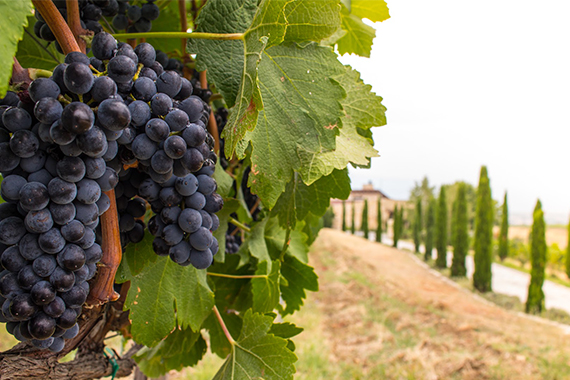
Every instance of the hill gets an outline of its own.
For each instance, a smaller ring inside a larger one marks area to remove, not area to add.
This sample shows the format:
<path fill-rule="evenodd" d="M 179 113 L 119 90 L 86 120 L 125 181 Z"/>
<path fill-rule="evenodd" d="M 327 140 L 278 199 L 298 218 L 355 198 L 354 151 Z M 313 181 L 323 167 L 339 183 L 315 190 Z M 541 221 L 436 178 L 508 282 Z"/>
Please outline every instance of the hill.
<path fill-rule="evenodd" d="M 324 229 L 312 249 L 311 261 L 320 277 L 321 291 L 309 296 L 306 308 L 291 320 L 302 322 L 307 329 L 297 340 L 297 351 L 301 359 L 298 365 L 298 379 L 570 379 L 570 356 L 569 337 L 561 328 L 539 318 L 533 318 L 505 310 L 459 287 L 448 279 L 429 269 L 411 254 L 334 230 Z"/>

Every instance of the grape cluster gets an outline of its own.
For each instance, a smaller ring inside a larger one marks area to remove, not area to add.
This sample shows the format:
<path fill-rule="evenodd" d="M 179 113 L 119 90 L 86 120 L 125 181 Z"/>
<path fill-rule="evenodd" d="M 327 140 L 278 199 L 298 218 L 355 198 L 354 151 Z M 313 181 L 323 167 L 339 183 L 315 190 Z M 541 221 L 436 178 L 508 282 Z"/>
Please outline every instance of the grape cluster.
<path fill-rule="evenodd" d="M 140 32 L 142 33 L 151 31 L 152 25 L 152 21 L 158 18 L 160 14 L 160 8 L 153 2 L 156 0 L 147 0 L 147 2 L 141 6 L 135 5 L 130 5 L 125 1 L 119 3 L 118 11 L 112 20 L 113 27 L 118 30 L 125 30 L 129 33 L 135 33 Z"/>
<path fill-rule="evenodd" d="M 17 339 L 57 352 L 63 349 L 65 339 L 73 338 L 79 331 L 77 321 L 90 290 L 88 281 L 93 278 L 102 255 L 99 217 L 110 208 L 111 200 L 106 193 L 115 189 L 122 246 L 141 241 L 144 237 L 147 200 L 155 215 L 149 223 L 157 255 L 168 255 L 179 264 L 207 268 L 219 249 L 212 233 L 220 224 L 215 214 L 223 206 L 213 175 L 217 158 L 213 151 L 213 138 L 205 131 L 210 109 L 200 98 L 193 95 L 192 83 L 173 71 L 164 70 L 151 44 L 143 43 L 135 47 L 117 42 L 111 35 L 101 32 L 92 39 L 92 59 L 81 53 L 71 53 L 54 69 L 52 77 L 35 79 L 27 90 L 17 95 L 11 91 L 0 102 L 0 171 L 3 177 L 0 192 L 6 202 L 0 205 L 0 320 Z"/>
<path fill-rule="evenodd" d="M 83 29 L 89 30 L 97 34 L 103 31 L 103 27 L 100 22 L 105 21 L 104 17 L 113 17 L 112 24 L 116 29 L 122 30 L 126 29 L 128 33 L 143 32 L 149 32 L 152 27 L 152 21 L 158 18 L 160 14 L 160 10 L 158 6 L 153 3 L 157 0 L 149 0 L 141 6 L 129 4 L 129 0 L 79 0 L 80 21 Z M 37 20 L 34 26 L 34 33 L 37 37 L 49 42 L 54 42 L 57 50 L 61 53 L 63 52 L 53 33 L 39 12 L 34 13 Z M 65 20 L 67 20 L 67 13 L 66 0 L 52 0 L 55 5 Z"/>

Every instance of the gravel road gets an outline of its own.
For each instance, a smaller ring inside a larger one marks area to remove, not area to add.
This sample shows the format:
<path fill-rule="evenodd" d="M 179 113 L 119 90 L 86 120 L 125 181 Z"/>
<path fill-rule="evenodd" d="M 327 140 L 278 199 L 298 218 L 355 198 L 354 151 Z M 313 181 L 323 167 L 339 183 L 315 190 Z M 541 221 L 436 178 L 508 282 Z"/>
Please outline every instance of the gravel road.
<path fill-rule="evenodd" d="M 526 302 L 530 278 L 529 274 L 510 268 L 497 263 L 492 263 L 492 288 L 494 292 L 518 297 L 522 302 Z M 553 308 L 560 309 L 570 313 L 570 288 L 562 285 L 557 284 L 549 280 L 545 280 L 543 287 L 545 298 L 545 305 L 547 309 Z M 471 278 L 474 270 L 474 261 L 472 256 L 467 256 L 466 261 L 468 278 Z M 404 249 L 414 250 L 414 243 L 406 241 L 400 241 L 397 248 Z M 392 240 L 387 237 L 383 237 L 383 243 L 392 245 Z M 452 256 L 452 252 L 448 252 L 447 260 L 449 265 L 451 265 Z M 371 232 L 370 240 L 374 240 L 375 236 Z"/>

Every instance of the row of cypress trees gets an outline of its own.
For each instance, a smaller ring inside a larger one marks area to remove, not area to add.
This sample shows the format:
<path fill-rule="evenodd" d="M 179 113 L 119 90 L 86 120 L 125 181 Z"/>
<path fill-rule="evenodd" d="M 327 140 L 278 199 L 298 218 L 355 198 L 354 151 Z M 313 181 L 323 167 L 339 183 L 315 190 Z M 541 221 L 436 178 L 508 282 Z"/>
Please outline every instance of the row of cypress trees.
<path fill-rule="evenodd" d="M 475 214 L 474 255 L 475 270 L 473 276 L 473 287 L 481 292 L 487 292 L 492 290 L 492 276 L 491 267 L 493 259 L 493 238 L 492 231 L 494 219 L 493 203 L 487 169 L 484 165 L 481 169 L 477 197 Z M 547 249 L 545 234 L 546 227 L 540 199 L 538 200 L 533 214 L 533 223 L 531 231 L 531 276 L 525 308 L 527 313 L 540 313 L 544 308 L 544 294 L 542 288 L 545 276 L 546 255 Z M 465 183 L 460 183 L 458 189 L 456 198 L 453 203 L 452 214 L 451 244 L 453 248 L 453 257 L 451 267 L 451 276 L 466 276 L 465 260 L 469 248 L 468 217 L 466 191 Z M 436 267 L 447 268 L 447 247 L 448 243 L 447 228 L 447 206 L 445 189 L 442 185 L 436 207 L 435 201 L 430 201 L 426 217 L 425 260 L 430 259 L 433 245 L 433 234 L 435 228 L 435 247 L 437 251 Z M 508 238 L 508 211 L 507 194 L 505 194 L 501 211 L 502 215 L 499 236 L 499 256 L 502 261 L 508 256 L 509 247 Z M 420 200 L 416 205 L 414 232 L 414 242 L 418 253 L 420 244 L 422 213 Z M 567 273 L 570 278 L 570 244 L 568 244 L 566 265 Z M 568 229 L 568 237 L 570 243 L 570 223 Z"/>
<path fill-rule="evenodd" d="M 368 239 L 370 234 L 369 230 L 368 215 L 368 200 L 365 200 L 362 214 L 361 225 L 361 231 L 363 231 L 365 238 Z M 382 230 L 383 232 L 382 225 L 383 221 L 381 211 L 381 198 L 378 199 L 377 206 L 377 217 L 376 240 L 377 242 L 381 242 Z M 342 230 L 347 232 L 348 228 L 346 222 L 346 203 L 344 200 L 342 203 Z M 350 231 L 353 235 L 356 231 L 355 220 L 355 209 L 356 208 L 352 207 L 351 216 L 351 222 Z"/>

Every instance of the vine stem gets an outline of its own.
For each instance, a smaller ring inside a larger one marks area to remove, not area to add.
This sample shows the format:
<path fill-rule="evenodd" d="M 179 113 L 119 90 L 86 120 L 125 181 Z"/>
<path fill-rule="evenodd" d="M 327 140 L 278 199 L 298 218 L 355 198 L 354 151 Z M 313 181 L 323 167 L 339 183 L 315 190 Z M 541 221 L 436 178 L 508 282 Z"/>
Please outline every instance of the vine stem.
<path fill-rule="evenodd" d="M 268 276 L 266 275 L 233 275 L 210 272 L 207 272 L 207 276 L 208 275 L 216 277 L 219 277 L 231 279 L 246 279 L 261 278 L 265 278 Z"/>
<path fill-rule="evenodd" d="M 100 304 L 119 299 L 119 294 L 115 292 L 113 287 L 115 276 L 122 258 L 117 208 L 114 189 L 104 193 L 110 198 L 110 207 L 101 217 L 103 257 L 98 265 L 97 277 L 90 293 L 88 303 L 92 305 Z"/>
<path fill-rule="evenodd" d="M 79 36 L 87 34 L 85 29 L 81 25 L 79 6 L 78 0 L 66 0 L 67 16 L 68 23 L 69 27 L 72 32 L 77 43 L 82 53 L 86 54 L 86 42 Z"/>
<path fill-rule="evenodd" d="M 219 311 L 215 305 L 214 304 L 213 310 L 224 333 L 229 342 L 232 346 L 236 344 L 236 342 L 231 335 L 225 324 Z"/>
<path fill-rule="evenodd" d="M 186 14 L 187 14 L 186 9 L 186 0 L 178 0 L 179 11 L 181 28 L 181 32 L 187 32 L 188 28 L 188 26 Z M 187 40 L 188 39 L 185 38 L 181 39 L 181 51 L 184 57 L 186 54 L 186 46 Z"/>
<path fill-rule="evenodd" d="M 74 51 L 81 52 L 81 50 L 74 35 L 55 5 L 52 1 L 32 0 L 34 6 L 39 12 L 48 25 L 51 30 L 54 34 L 64 53 L 67 54 Z"/>
<path fill-rule="evenodd" d="M 88 304 L 95 305 L 117 300 L 120 296 L 113 288 L 115 275 L 122 258 L 122 254 L 118 222 L 118 215 L 114 189 L 105 193 L 110 199 L 110 208 L 100 218 L 103 237 L 102 245 L 103 255 L 98 267 L 97 276 L 92 287 L 89 295 Z M 32 0 L 35 7 L 40 13 L 54 34 L 64 53 L 68 54 L 72 52 L 82 52 L 74 34 L 57 9 L 52 1 Z M 75 7 L 74 2 L 76 6 L 78 1 L 66 0 L 68 6 Z M 79 17 L 78 7 L 76 11 L 71 10 L 71 15 Z"/>
<path fill-rule="evenodd" d="M 244 40 L 244 33 L 230 33 L 226 34 L 222 33 L 190 32 L 147 32 L 145 33 L 118 33 L 113 35 L 116 39 L 139 38 L 187 38 L 215 40 Z M 35 2 L 40 0 L 34 0 Z"/>
<path fill-rule="evenodd" d="M 235 219 L 236 218 L 230 217 L 229 218 L 229 222 L 233 224 L 237 227 L 248 232 L 252 231 L 251 230 L 249 227 Z"/>

